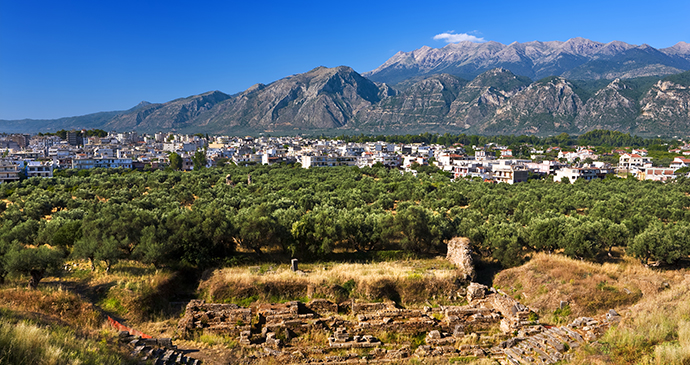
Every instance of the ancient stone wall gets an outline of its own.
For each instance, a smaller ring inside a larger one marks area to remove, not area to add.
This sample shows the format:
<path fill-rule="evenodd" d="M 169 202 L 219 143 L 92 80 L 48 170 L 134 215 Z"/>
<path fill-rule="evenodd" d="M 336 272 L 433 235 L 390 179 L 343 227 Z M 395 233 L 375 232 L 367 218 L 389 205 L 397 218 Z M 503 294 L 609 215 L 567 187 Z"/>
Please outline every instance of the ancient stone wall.
<path fill-rule="evenodd" d="M 327 352 L 369 347 L 366 363 L 388 362 L 411 356 L 420 358 L 458 356 L 490 357 L 502 364 L 551 364 L 568 358 L 568 350 L 599 338 L 612 323 L 621 319 L 614 310 L 597 318 L 580 318 L 565 326 L 540 326 L 537 320 L 527 320 L 531 312 L 528 308 L 499 290 L 473 283 L 467 289 L 469 305 L 414 309 L 398 308 L 393 302 L 381 303 L 361 303 L 348 300 L 347 305 L 355 316 L 339 314 L 340 305 L 320 298 L 309 303 L 292 302 L 260 305 L 251 309 L 229 304 L 207 304 L 202 301 L 191 301 L 179 326 L 183 333 L 197 330 L 239 335 L 239 345 L 257 349 L 252 358 L 275 357 L 279 363 L 310 363 L 331 364 L 350 363 L 358 358 L 349 354 L 332 356 Z M 412 351 L 405 346 L 389 349 L 394 343 L 385 343 L 373 336 L 388 332 L 399 334 L 425 334 L 425 344 Z M 325 348 L 294 348 L 292 340 L 310 331 L 324 331 L 327 335 L 328 342 Z M 499 324 L 504 333 L 494 331 Z"/>
<path fill-rule="evenodd" d="M 463 272 L 463 280 L 474 280 L 476 275 L 472 256 L 472 252 L 469 239 L 462 237 L 454 237 L 447 243 L 447 260 L 454 264 L 457 268 Z"/>
<path fill-rule="evenodd" d="M 120 343 L 128 345 L 132 349 L 130 356 L 143 362 L 157 364 L 177 364 L 200 365 L 201 361 L 190 356 L 183 351 L 179 351 L 172 343 L 171 338 L 144 338 L 131 334 L 127 331 L 120 331 L 118 337 Z"/>
<path fill-rule="evenodd" d="M 199 330 L 218 334 L 237 335 L 242 331 L 250 330 L 251 320 L 251 310 L 248 308 L 241 308 L 233 304 L 210 304 L 206 303 L 202 300 L 192 300 L 187 305 L 184 316 L 177 325 L 182 337 L 187 337 L 193 332 Z"/>
<path fill-rule="evenodd" d="M 315 299 L 304 305 L 309 310 L 321 316 L 324 316 L 338 313 L 339 309 L 337 304 L 325 299 Z"/>

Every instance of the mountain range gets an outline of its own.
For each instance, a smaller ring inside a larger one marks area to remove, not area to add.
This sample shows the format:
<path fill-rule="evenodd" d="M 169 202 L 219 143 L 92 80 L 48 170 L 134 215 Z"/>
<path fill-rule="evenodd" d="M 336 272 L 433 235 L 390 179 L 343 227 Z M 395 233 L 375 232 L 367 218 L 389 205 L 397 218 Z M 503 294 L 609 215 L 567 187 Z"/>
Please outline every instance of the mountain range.
<path fill-rule="evenodd" d="M 534 134 L 581 133 L 594 129 L 612 129 L 642 135 L 687 135 L 690 130 L 690 71 L 690 45 L 682 42 L 668 48 L 658 50 L 646 45 L 636 46 L 620 42 L 603 44 L 575 37 L 565 42 L 533 42 L 504 45 L 495 42 L 477 43 L 463 42 L 436 49 L 426 47 L 407 53 L 400 52 L 375 70 L 361 74 L 346 66 L 332 68 L 320 67 L 305 73 L 287 77 L 266 85 L 257 84 L 242 92 L 232 95 L 214 91 L 162 103 L 142 103 L 126 111 L 103 112 L 83 116 L 50 120 L 0 121 L 0 132 L 45 132 L 76 128 L 97 128 L 122 131 L 133 130 L 144 132 L 166 131 L 241 134 L 391 133 L 441 132 L 489 134 Z"/>
<path fill-rule="evenodd" d="M 601 79 L 630 78 L 665 75 L 679 73 L 690 69 L 690 44 L 682 41 L 669 48 L 657 49 L 645 44 L 638 46 L 616 41 L 605 44 L 582 38 L 573 38 L 565 41 L 513 43 L 506 45 L 497 42 L 475 43 L 467 41 L 449 44 L 442 48 L 433 48 L 426 46 L 411 52 L 398 52 L 378 68 L 363 75 L 373 81 L 394 84 L 415 76 L 446 73 L 469 79 L 493 68 L 505 68 L 516 74 L 536 79 L 552 76 L 562 76 L 568 79 L 584 80 Z"/>

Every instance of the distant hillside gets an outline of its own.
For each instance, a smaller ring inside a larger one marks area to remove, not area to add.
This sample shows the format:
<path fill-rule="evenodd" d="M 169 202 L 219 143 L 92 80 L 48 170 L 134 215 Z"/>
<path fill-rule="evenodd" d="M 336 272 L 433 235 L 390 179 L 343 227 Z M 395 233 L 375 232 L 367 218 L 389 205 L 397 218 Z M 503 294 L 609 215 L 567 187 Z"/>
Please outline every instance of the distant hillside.
<path fill-rule="evenodd" d="M 266 85 L 258 84 L 241 93 L 230 95 L 215 91 L 158 104 L 143 103 L 127 111 L 97 113 L 84 116 L 51 120 L 0 121 L 0 132 L 33 132 L 77 128 L 98 128 L 107 130 L 151 132 L 164 131 L 246 134 L 271 133 L 277 134 L 316 133 L 336 134 L 349 133 L 404 134 L 423 132 L 490 134 L 521 134 L 550 135 L 564 132 L 577 134 L 596 129 L 616 130 L 644 136 L 657 135 L 690 135 L 690 71 L 660 78 L 651 76 L 629 79 L 570 80 L 561 76 L 552 76 L 535 81 L 502 68 L 489 70 L 470 80 L 447 74 L 418 76 L 396 86 L 374 83 L 347 66 L 332 68 L 320 67 L 305 73 L 288 77 Z"/>
<path fill-rule="evenodd" d="M 55 132 L 62 129 L 68 130 L 77 129 L 84 129 L 103 128 L 115 118 L 120 115 L 134 112 L 149 105 L 149 102 L 143 101 L 131 109 L 124 111 L 114 111 L 94 113 L 81 116 L 58 118 L 60 119 L 46 120 L 27 119 L 19 120 L 0 120 L 0 132 L 7 133 L 27 133 L 50 132 Z"/>

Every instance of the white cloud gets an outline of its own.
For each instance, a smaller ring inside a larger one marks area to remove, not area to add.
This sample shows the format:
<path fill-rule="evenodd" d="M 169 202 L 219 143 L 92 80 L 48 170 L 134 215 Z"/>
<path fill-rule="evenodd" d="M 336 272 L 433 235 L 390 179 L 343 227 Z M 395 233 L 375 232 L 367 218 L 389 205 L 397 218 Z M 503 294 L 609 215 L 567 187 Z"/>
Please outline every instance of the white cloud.
<path fill-rule="evenodd" d="M 434 40 L 443 40 L 449 43 L 455 43 L 465 41 L 469 41 L 475 43 L 481 43 L 487 41 L 483 38 L 474 36 L 474 35 L 463 33 L 456 33 L 453 31 L 438 34 L 433 37 Z"/>

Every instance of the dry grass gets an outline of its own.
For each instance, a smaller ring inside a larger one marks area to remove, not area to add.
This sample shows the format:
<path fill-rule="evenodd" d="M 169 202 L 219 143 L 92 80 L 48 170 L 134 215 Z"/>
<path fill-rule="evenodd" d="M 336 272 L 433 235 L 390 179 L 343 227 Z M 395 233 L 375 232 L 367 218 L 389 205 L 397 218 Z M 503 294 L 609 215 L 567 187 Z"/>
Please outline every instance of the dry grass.
<path fill-rule="evenodd" d="M 74 293 L 60 287 L 54 288 L 43 288 L 40 290 L 29 290 L 22 287 L 18 288 L 6 288 L 0 289 L 0 306 L 22 311 L 35 313 L 51 317 L 58 321 L 67 323 L 71 325 L 87 328 L 92 328 L 99 327 L 102 320 L 99 313 L 93 305 Z"/>
<path fill-rule="evenodd" d="M 133 322 L 164 321 L 172 314 L 168 299 L 180 290 L 178 276 L 167 270 L 157 270 L 153 266 L 131 261 L 121 261 L 114 265 L 107 275 L 101 267 L 94 272 L 90 271 L 88 262 L 84 261 L 71 262 L 72 270 L 71 275 L 63 279 L 63 283 L 79 289 L 92 299 L 98 306 L 111 315 L 116 315 Z"/>
<path fill-rule="evenodd" d="M 562 301 L 570 302 L 570 319 L 575 316 L 599 314 L 611 308 L 618 310 L 623 316 L 623 320 L 618 326 L 614 326 L 599 341 L 576 351 L 572 364 L 642 364 L 646 365 L 677 364 L 690 364 L 690 277 L 685 269 L 664 271 L 651 269 L 630 258 L 624 258 L 618 263 L 599 264 L 570 259 L 559 255 L 537 254 L 528 264 L 500 272 L 495 279 L 495 285 L 514 295 L 519 296 L 524 303 L 539 311 L 543 321 L 548 322 L 558 318 L 553 313 Z"/>
<path fill-rule="evenodd" d="M 127 261 L 117 262 L 108 274 L 99 266 L 95 272 L 90 271 L 90 264 L 86 261 L 72 261 L 67 264 L 71 271 L 64 273 L 59 277 L 46 277 L 39 285 L 39 290 L 26 290 L 23 285 L 26 279 L 21 277 L 14 278 L 0 289 L 0 304 L 10 308 L 34 312 L 56 317 L 71 324 L 92 328 L 98 327 L 105 316 L 100 316 L 99 309 L 112 316 L 120 317 L 128 322 L 140 324 L 151 321 L 165 322 L 176 314 L 170 305 L 169 298 L 173 297 L 182 290 L 182 276 L 166 270 L 157 270 L 150 265 Z"/>
<path fill-rule="evenodd" d="M 619 325 L 609 330 L 603 338 L 599 340 L 600 345 L 588 347 L 577 353 L 574 363 L 581 364 L 599 363 L 604 364 L 690 364 L 690 275 L 685 280 L 672 284 L 670 288 L 656 295 L 646 297 L 628 310 L 624 312 L 624 319 Z"/>
<path fill-rule="evenodd" d="M 608 263 L 600 264 L 572 259 L 560 255 L 540 253 L 535 255 L 529 262 L 522 266 L 502 271 L 495 277 L 494 284 L 540 313 L 547 322 L 551 319 L 557 322 L 558 318 L 548 318 L 559 307 L 561 300 L 569 303 L 569 314 L 565 320 L 578 316 L 599 314 L 611 308 L 621 308 L 634 304 L 643 297 L 655 295 L 665 288 L 665 283 L 679 280 L 674 272 L 663 273 L 644 267 L 636 260 L 625 258 L 619 263 Z"/>
<path fill-rule="evenodd" d="M 243 299 L 249 298 L 253 301 L 280 301 L 321 297 L 336 300 L 342 300 L 350 297 L 371 300 L 390 299 L 400 303 L 413 303 L 454 296 L 457 290 L 456 281 L 458 274 L 453 266 L 442 258 L 425 260 L 413 260 L 364 264 L 354 263 L 328 263 L 304 265 L 300 268 L 305 271 L 294 273 L 285 265 L 274 268 L 264 266 L 260 267 L 234 267 L 215 271 L 208 280 L 201 283 L 200 287 L 208 301 L 234 301 L 242 303 Z"/>
<path fill-rule="evenodd" d="M 312 347 L 316 346 L 324 348 L 328 346 L 328 332 L 318 329 L 311 329 L 307 331 L 307 332 L 293 340 L 292 340 L 291 344 L 296 347 Z"/>
<path fill-rule="evenodd" d="M 15 364 L 110 364 L 121 364 L 130 362 L 119 351 L 116 347 L 109 345 L 107 339 L 101 336 L 96 336 L 80 334 L 64 326 L 55 324 L 44 325 L 37 325 L 32 321 L 15 319 L 15 313 L 10 311 L 3 311 L 4 318 L 0 321 L 0 363 Z"/>

